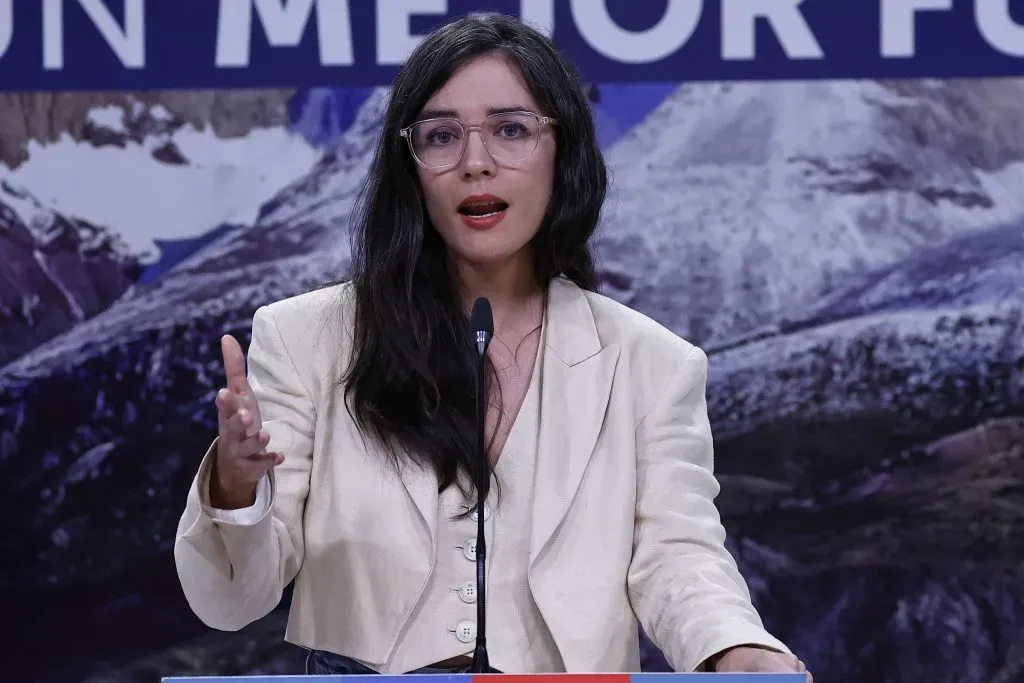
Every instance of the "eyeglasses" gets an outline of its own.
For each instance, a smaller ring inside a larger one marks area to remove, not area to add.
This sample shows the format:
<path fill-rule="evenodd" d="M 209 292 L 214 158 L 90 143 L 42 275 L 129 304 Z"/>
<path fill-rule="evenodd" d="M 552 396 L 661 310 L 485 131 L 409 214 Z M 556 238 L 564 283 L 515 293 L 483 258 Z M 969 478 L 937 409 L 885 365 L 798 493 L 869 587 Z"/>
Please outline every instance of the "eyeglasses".
<path fill-rule="evenodd" d="M 485 149 L 497 162 L 514 163 L 527 159 L 536 150 L 543 128 L 557 123 L 554 119 L 529 112 L 496 113 L 488 117 L 479 125 L 469 126 L 455 118 L 436 118 L 419 121 L 399 131 L 400 136 L 406 139 L 413 157 L 420 166 L 432 170 L 439 170 L 453 167 L 461 161 L 464 154 L 469 133 L 475 130 L 480 132 Z"/>

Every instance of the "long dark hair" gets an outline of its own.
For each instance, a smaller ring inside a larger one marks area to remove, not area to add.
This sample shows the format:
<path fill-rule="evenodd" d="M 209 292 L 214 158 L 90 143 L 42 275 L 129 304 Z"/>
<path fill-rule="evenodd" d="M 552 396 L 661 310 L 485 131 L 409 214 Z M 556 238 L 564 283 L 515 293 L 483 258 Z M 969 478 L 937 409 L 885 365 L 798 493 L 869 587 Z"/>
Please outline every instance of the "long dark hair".
<path fill-rule="evenodd" d="M 594 262 L 587 243 L 596 229 L 607 186 L 607 175 L 588 102 L 576 69 L 545 36 L 513 17 L 478 12 L 436 29 L 420 43 L 395 79 L 385 121 L 364 191 L 354 244 L 353 285 L 355 302 L 354 353 L 344 382 L 352 416 L 363 431 L 380 442 L 396 467 L 404 457 L 435 469 L 441 491 L 454 483 L 467 494 L 475 488 L 475 367 L 467 317 L 449 266 L 445 244 L 426 213 L 415 164 L 398 130 L 414 122 L 429 98 L 443 86 L 458 68 L 483 55 L 499 53 L 519 68 L 542 113 L 556 119 L 557 148 L 552 193 L 547 213 L 531 245 L 536 278 L 543 287 L 561 275 L 585 289 L 595 289 Z"/>

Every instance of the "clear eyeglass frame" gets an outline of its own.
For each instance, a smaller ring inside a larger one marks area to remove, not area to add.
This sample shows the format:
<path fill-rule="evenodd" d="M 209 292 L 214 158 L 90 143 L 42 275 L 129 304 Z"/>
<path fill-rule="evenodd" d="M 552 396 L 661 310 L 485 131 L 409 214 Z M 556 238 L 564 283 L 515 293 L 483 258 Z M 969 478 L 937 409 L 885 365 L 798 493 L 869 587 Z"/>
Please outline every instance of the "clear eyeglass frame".
<path fill-rule="evenodd" d="M 406 140 L 410 153 L 416 163 L 426 169 L 433 171 L 442 171 L 458 166 L 465 154 L 466 146 L 465 142 L 473 131 L 483 132 L 484 127 L 488 121 L 494 118 L 505 117 L 512 115 L 529 116 L 536 120 L 540 129 L 559 124 L 556 119 L 538 114 L 534 112 L 524 110 L 496 113 L 489 116 L 482 123 L 474 125 L 468 125 L 456 118 L 449 117 L 425 119 L 413 123 L 406 127 L 399 130 L 399 136 Z M 453 123 L 463 131 L 463 140 L 462 149 L 457 159 L 449 163 L 433 166 L 428 165 L 421 160 L 416 152 L 412 133 L 418 126 L 439 121 L 448 121 Z M 532 148 L 524 155 L 515 159 L 505 159 L 493 152 L 487 142 L 486 137 L 481 136 L 485 150 L 496 162 L 509 164 L 521 162 L 533 155 L 539 145 L 539 137 Z"/>

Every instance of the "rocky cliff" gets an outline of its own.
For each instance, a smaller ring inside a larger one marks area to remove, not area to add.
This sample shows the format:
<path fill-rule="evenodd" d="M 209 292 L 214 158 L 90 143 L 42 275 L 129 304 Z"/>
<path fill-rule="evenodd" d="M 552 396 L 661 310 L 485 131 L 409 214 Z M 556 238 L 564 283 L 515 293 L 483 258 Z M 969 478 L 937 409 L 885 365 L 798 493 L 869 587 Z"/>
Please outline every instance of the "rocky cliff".
<path fill-rule="evenodd" d="M 90 111 L 111 106 L 122 109 L 129 120 L 138 112 L 161 106 L 174 118 L 186 124 L 201 128 L 209 126 L 218 137 L 238 137 L 254 129 L 287 124 L 287 103 L 295 92 L 291 90 L 257 90 L 223 91 L 207 90 L 203 91 L 158 91 L 134 93 L 108 92 L 0 93 L 0 164 L 15 168 L 28 158 L 28 142 L 53 143 L 66 133 L 76 140 L 89 140 L 94 129 L 90 124 Z M 151 132 L 145 122 L 133 132 L 141 136 Z"/>

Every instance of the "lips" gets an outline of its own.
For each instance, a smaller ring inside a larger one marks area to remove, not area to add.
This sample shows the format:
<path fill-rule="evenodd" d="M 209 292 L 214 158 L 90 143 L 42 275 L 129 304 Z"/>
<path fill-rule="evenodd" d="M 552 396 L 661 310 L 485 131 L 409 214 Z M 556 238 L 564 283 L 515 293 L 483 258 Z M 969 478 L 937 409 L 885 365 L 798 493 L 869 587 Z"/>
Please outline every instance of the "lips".
<path fill-rule="evenodd" d="M 461 214 L 465 216 L 482 216 L 497 212 L 506 210 L 509 205 L 502 198 L 491 195 L 475 195 L 466 198 L 459 206 L 457 210 Z"/>
<path fill-rule="evenodd" d="M 503 220 L 509 204 L 501 198 L 491 195 L 473 195 L 464 199 L 457 209 L 464 223 L 469 227 L 476 229 L 485 229 L 493 227 Z"/>

